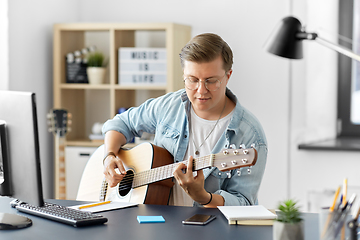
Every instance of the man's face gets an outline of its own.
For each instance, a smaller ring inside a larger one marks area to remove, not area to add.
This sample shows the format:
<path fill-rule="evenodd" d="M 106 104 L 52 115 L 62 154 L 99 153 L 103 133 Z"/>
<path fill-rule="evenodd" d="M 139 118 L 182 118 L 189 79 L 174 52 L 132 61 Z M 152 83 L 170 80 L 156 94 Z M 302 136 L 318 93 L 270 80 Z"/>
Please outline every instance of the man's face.
<path fill-rule="evenodd" d="M 196 79 L 200 81 L 197 90 L 191 90 L 185 87 L 187 95 L 191 102 L 194 110 L 197 115 L 202 118 L 209 120 L 216 120 L 221 112 L 224 106 L 225 102 L 225 96 L 226 86 L 230 77 L 232 73 L 232 70 L 230 70 L 226 73 L 223 67 L 223 61 L 220 55 L 219 57 L 214 60 L 210 62 L 203 63 L 199 63 L 188 61 L 184 61 L 184 78 L 191 77 Z M 210 91 L 206 88 L 205 83 L 205 79 L 212 79 L 217 78 L 221 83 L 219 87 L 216 91 Z"/>

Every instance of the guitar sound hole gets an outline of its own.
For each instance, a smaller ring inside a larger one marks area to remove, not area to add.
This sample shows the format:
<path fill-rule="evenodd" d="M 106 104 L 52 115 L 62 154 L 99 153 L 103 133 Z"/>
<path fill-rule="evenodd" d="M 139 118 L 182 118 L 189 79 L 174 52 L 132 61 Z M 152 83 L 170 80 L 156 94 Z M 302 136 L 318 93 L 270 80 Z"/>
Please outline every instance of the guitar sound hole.
<path fill-rule="evenodd" d="M 121 182 L 120 181 L 119 188 L 119 192 L 120 196 L 126 196 L 128 194 L 132 187 L 132 184 L 134 176 L 134 172 L 132 170 L 128 170 L 125 176 Z"/>

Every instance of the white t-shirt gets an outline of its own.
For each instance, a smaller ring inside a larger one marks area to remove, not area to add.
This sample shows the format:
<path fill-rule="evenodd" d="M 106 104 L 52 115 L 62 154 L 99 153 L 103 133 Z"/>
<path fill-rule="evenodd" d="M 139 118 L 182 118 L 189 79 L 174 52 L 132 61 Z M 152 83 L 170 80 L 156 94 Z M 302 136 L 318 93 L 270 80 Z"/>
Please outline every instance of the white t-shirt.
<path fill-rule="evenodd" d="M 225 117 L 221 118 L 216 125 L 217 120 L 209 120 L 203 119 L 196 115 L 192 107 L 191 109 L 191 121 L 189 141 L 188 147 L 185 155 L 184 160 L 187 160 L 191 155 L 195 158 L 204 156 L 209 155 L 221 136 L 225 131 L 230 121 L 233 114 L 233 111 Z M 184 191 L 178 184 L 177 181 L 175 181 L 169 203 L 169 205 L 184 206 L 193 206 L 193 200 Z M 195 155 L 196 150 L 199 150 L 199 155 Z M 207 135 L 209 137 L 206 139 Z M 193 173 L 196 175 L 196 172 Z M 214 129 L 212 132 L 213 127 Z M 209 134 L 212 131 L 210 135 Z"/>

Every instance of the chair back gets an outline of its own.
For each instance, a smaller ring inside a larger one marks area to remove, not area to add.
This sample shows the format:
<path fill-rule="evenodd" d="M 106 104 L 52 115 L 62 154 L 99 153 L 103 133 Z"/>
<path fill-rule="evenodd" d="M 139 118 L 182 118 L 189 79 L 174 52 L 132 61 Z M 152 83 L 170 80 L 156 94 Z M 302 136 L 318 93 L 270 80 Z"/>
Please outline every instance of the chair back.
<path fill-rule="evenodd" d="M 84 169 L 80 182 L 77 194 L 76 200 L 83 201 L 99 201 L 100 199 L 101 188 L 103 181 L 104 177 L 103 170 L 103 162 L 102 162 L 104 154 L 104 145 L 100 145 L 91 156 L 88 161 Z"/>

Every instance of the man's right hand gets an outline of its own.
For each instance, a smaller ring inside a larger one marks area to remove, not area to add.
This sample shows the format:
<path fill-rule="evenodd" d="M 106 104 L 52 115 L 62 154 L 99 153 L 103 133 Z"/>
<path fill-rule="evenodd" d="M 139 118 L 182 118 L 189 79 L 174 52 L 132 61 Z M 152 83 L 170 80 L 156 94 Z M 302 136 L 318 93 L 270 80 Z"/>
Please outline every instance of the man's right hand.
<path fill-rule="evenodd" d="M 103 171 L 105 178 L 108 183 L 110 187 L 114 187 L 122 180 L 126 173 L 123 163 L 120 158 L 115 156 L 111 154 L 107 156 L 104 160 L 103 164 L 104 166 Z M 116 131 L 112 130 L 105 133 L 105 154 L 111 152 L 117 154 L 120 148 L 126 143 L 126 139 L 124 135 Z"/>
<path fill-rule="evenodd" d="M 105 176 L 105 178 L 109 185 L 109 187 L 115 187 L 123 178 L 126 174 L 126 172 L 123 163 L 119 157 L 116 157 L 112 155 L 108 155 L 104 161 L 104 170 L 103 172 Z"/>

